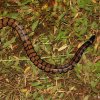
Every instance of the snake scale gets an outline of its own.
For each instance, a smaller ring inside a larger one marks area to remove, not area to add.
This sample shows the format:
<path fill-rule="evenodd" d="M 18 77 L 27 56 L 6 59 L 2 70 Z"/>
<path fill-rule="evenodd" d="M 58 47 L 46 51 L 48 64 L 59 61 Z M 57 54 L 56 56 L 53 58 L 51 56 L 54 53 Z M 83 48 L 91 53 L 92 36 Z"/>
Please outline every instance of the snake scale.
<path fill-rule="evenodd" d="M 27 34 L 27 33 L 24 28 L 17 20 L 10 18 L 7 17 L 5 18 L 0 19 L 0 29 L 2 29 L 4 27 L 9 26 L 16 30 L 18 33 L 21 39 L 25 50 L 27 55 L 33 63 L 33 64 L 39 68 L 40 69 L 46 71 L 44 72 L 53 73 L 64 73 L 70 71 L 68 70 L 72 70 L 79 61 L 80 60 L 83 53 L 90 45 L 92 45 L 95 39 L 95 35 L 93 35 L 79 48 L 76 52 L 73 57 L 69 62 L 70 63 L 64 64 L 66 65 L 61 65 L 57 66 L 52 64 L 50 64 L 41 59 L 39 55 L 35 52 L 34 47 L 33 47 L 28 35 Z"/>

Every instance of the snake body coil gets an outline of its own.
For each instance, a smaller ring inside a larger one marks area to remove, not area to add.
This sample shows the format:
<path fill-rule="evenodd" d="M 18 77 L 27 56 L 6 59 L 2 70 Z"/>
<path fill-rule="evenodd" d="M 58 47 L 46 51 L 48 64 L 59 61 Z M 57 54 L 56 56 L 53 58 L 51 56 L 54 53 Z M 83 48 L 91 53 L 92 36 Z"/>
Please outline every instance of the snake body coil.
<path fill-rule="evenodd" d="M 41 59 L 39 55 L 35 52 L 34 47 L 33 47 L 31 42 L 27 34 L 27 33 L 22 25 L 14 19 L 10 18 L 2 18 L 4 19 L 0 19 L 0 29 L 2 29 L 4 27 L 9 26 L 16 30 L 18 33 L 23 43 L 24 48 L 27 54 L 27 55 L 33 63 L 33 64 L 39 68 L 40 69 L 45 70 L 43 71 L 50 73 L 48 72 L 53 73 L 64 73 L 74 68 L 74 67 L 79 61 L 80 60 L 83 53 L 90 45 L 92 45 L 95 39 L 95 35 L 91 36 L 90 39 L 85 42 L 76 52 L 74 56 L 69 62 L 69 63 L 64 65 L 58 66 L 51 64 L 48 63 Z"/>

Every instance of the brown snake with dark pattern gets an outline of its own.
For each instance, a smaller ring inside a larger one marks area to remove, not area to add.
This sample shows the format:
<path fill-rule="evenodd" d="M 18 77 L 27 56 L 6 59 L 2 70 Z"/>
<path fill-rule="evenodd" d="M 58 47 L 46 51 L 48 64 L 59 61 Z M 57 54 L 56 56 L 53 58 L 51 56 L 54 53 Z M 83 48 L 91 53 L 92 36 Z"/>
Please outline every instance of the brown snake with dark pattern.
<path fill-rule="evenodd" d="M 33 64 L 39 68 L 40 69 L 44 70 L 45 72 L 52 73 L 64 73 L 70 70 L 72 70 L 79 61 L 80 60 L 83 53 L 90 45 L 92 45 L 95 39 L 95 35 L 91 36 L 76 52 L 74 56 L 69 62 L 69 63 L 64 65 L 58 66 L 51 64 L 48 63 L 41 59 L 39 55 L 35 52 L 34 47 L 33 47 L 31 42 L 27 34 L 27 33 L 24 28 L 19 22 L 14 19 L 10 18 L 2 18 L 4 19 L 0 19 L 0 29 L 2 29 L 4 27 L 9 26 L 16 30 L 18 33 L 23 43 L 24 48 L 27 54 L 27 55 L 33 63 Z"/>

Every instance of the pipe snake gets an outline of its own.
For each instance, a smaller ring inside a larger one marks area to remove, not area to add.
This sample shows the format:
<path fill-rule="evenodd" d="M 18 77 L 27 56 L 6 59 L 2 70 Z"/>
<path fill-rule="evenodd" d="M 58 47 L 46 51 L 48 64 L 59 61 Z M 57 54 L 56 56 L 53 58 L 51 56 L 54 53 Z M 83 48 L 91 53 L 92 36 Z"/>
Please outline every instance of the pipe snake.
<path fill-rule="evenodd" d="M 9 26 L 16 30 L 18 33 L 21 39 L 25 50 L 27 55 L 33 63 L 33 64 L 39 68 L 40 69 L 46 71 L 44 72 L 53 73 L 64 73 L 70 71 L 68 70 L 72 70 L 79 61 L 80 60 L 83 53 L 90 45 L 92 45 L 95 39 L 95 35 L 93 35 L 79 48 L 76 52 L 73 57 L 69 62 L 70 63 L 64 64 L 66 65 L 61 65 L 57 66 L 52 64 L 50 64 L 41 59 L 39 55 L 35 52 L 34 47 L 33 47 L 28 35 L 27 34 L 27 33 L 24 28 L 17 20 L 10 18 L 7 17 L 5 18 L 0 19 L 0 29 L 2 29 L 4 27 Z"/>

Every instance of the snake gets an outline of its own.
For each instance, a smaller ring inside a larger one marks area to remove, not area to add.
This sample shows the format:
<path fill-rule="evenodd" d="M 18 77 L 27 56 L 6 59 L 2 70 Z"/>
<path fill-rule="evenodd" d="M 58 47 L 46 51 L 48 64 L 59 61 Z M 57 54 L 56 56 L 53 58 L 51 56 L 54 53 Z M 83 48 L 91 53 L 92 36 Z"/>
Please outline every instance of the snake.
<path fill-rule="evenodd" d="M 42 59 L 41 59 L 40 55 L 36 52 L 32 44 L 31 40 L 30 40 L 28 35 L 23 25 L 18 21 L 16 19 L 5 17 L 6 18 L 1 18 L 0 21 L 0 29 L 4 28 L 2 27 L 7 27 L 7 26 L 11 27 L 18 32 L 18 34 L 22 42 L 24 49 L 25 50 L 27 55 L 32 63 L 40 69 L 44 71 L 44 72 L 51 73 L 65 73 L 73 69 L 80 60 L 85 50 L 92 45 L 94 41 L 96 36 L 93 34 L 86 42 L 81 45 L 75 53 L 74 55 L 67 64 L 61 65 L 57 65 L 51 64 Z"/>

